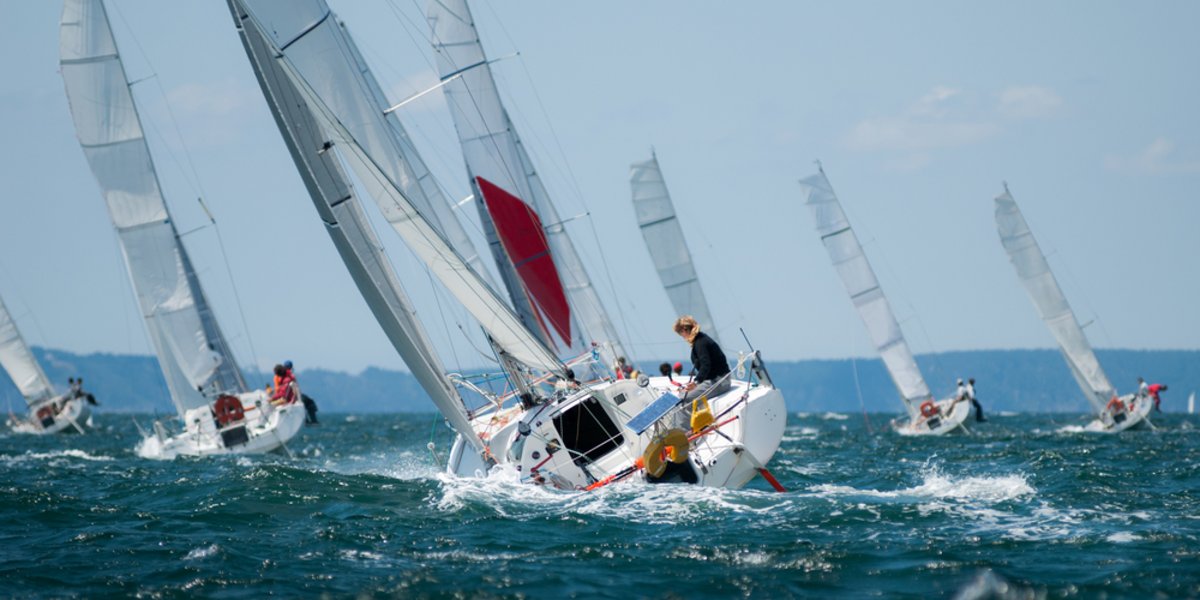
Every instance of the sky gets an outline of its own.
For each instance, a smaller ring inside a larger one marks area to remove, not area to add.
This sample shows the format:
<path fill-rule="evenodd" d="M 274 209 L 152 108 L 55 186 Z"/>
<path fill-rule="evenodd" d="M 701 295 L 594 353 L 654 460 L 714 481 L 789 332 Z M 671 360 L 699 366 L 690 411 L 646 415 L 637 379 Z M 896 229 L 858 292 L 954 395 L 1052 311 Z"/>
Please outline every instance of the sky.
<path fill-rule="evenodd" d="M 1008 262 L 995 231 L 992 200 L 1007 181 L 1095 347 L 1190 350 L 1200 346 L 1196 299 L 1200 294 L 1200 116 L 1198 2 L 1061 2 L 661 2 L 553 3 L 515 0 L 472 4 L 488 55 L 521 54 L 493 65 L 507 106 L 563 217 L 588 214 L 567 225 L 632 354 L 645 360 L 687 356 L 687 348 L 669 329 L 675 317 L 650 262 L 630 204 L 629 165 L 656 151 L 728 353 L 745 348 L 739 328 L 769 361 L 875 355 L 818 238 L 797 184 L 822 162 L 916 353 L 973 349 L 1046 348 L 1054 345 Z M 210 300 L 243 366 L 279 362 L 357 372 L 367 367 L 404 368 L 379 329 L 325 233 L 263 100 L 224 3 L 115 0 L 107 3 L 174 219 L 184 236 Z M 6 58 L 0 106 L 4 143 L 0 145 L 0 292 L 31 344 L 79 352 L 151 353 L 104 204 L 75 137 L 58 69 L 58 4 L 0 0 L 0 51 Z M 420 1 L 330 0 L 393 102 L 427 88 L 438 80 Z M 457 334 L 455 315 L 371 205 L 366 208 L 448 364 L 469 368 L 482 362 Z M 451 198 L 470 193 L 452 122 L 440 92 L 402 108 L 401 118 Z M 210 228 L 196 197 L 203 196 L 219 225 Z M 479 231 L 472 208 L 462 213 L 471 231 Z"/>

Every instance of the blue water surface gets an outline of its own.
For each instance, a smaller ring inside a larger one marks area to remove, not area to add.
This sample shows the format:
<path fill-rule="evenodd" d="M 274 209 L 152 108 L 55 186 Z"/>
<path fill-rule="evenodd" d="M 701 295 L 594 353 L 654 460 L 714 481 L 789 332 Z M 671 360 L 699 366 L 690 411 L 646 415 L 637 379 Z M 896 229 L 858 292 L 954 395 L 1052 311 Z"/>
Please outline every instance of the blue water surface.
<path fill-rule="evenodd" d="M 1159 430 L 1107 436 L 1078 432 L 1084 417 L 1071 415 L 998 415 L 966 437 L 905 438 L 883 430 L 887 417 L 831 414 L 791 415 L 783 446 L 769 466 L 788 491 L 776 494 L 761 479 L 738 491 L 702 489 L 681 485 L 614 485 L 593 493 L 556 491 L 519 484 L 513 472 L 499 471 L 482 480 L 442 475 L 433 459 L 448 451 L 448 432 L 433 415 L 323 415 L 323 425 L 306 429 L 289 445 L 293 455 L 152 461 L 134 456 L 138 433 L 129 415 L 99 415 L 97 431 L 84 436 L 37 437 L 0 433 L 0 597 L 192 596 L 238 598 L 317 596 L 690 598 L 731 597 L 1189 597 L 1200 595 L 1200 452 L 1200 420 L 1186 415 L 1155 415 Z"/>

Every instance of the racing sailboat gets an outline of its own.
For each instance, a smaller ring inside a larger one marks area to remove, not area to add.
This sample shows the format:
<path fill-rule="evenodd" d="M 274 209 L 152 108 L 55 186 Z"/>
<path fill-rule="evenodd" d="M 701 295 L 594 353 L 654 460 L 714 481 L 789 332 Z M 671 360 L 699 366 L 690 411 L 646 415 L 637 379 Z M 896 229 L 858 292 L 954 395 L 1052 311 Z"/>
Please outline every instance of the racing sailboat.
<path fill-rule="evenodd" d="M 262 453 L 281 448 L 303 425 L 304 412 L 297 387 L 284 390 L 285 403 L 275 406 L 264 390 L 249 389 L 213 313 L 165 202 L 128 80 L 102 0 L 66 0 L 60 30 L 60 67 L 79 141 L 96 178 L 114 224 L 132 286 L 182 427 L 175 434 L 159 421 L 140 443 L 137 451 L 144 457 L 157 458 L 233 453 Z"/>
<path fill-rule="evenodd" d="M 85 428 L 90 426 L 91 407 L 83 394 L 74 394 L 72 390 L 65 394 L 57 394 L 42 368 L 25 342 L 4 302 L 0 298 L 0 365 L 7 373 L 26 401 L 28 416 L 24 418 L 10 414 L 9 425 L 14 432 L 39 434 L 85 432 Z"/>
<path fill-rule="evenodd" d="M 525 293 L 533 327 L 485 279 L 413 190 L 405 190 L 403 169 L 396 170 L 396 156 L 370 140 L 400 135 L 386 102 L 348 34 L 322 0 L 286 6 L 264 0 L 227 0 L 245 49 L 271 111 L 314 204 L 351 275 L 387 336 L 457 435 L 444 468 L 453 475 L 482 475 L 499 466 L 517 470 L 524 482 L 567 489 L 586 489 L 629 478 L 661 478 L 666 470 L 662 451 L 668 445 L 676 450 L 666 460 L 701 485 L 739 487 L 757 475 L 779 446 L 786 416 L 781 393 L 773 387 L 757 352 L 747 355 L 739 370 L 753 369 L 756 381 L 735 381 L 731 393 L 709 400 L 696 411 L 714 418 L 688 423 L 685 403 L 651 380 L 575 379 L 571 374 L 601 364 L 594 372 L 606 372 L 601 352 L 609 337 L 566 361 L 551 347 L 550 332 L 559 343 L 578 343 L 573 313 L 586 325 L 598 316 L 579 309 L 569 299 L 595 292 L 572 288 L 576 273 L 559 278 L 569 312 L 562 312 L 546 262 L 522 274 L 516 267 L 507 274 Z M 483 329 L 511 385 L 496 393 L 446 371 L 367 220 L 357 190 L 365 190 L 413 254 Z M 533 241 L 553 249 L 560 224 L 552 211 L 528 211 L 522 219 L 524 201 L 510 178 L 474 176 L 477 196 L 500 207 L 487 215 L 505 214 L 513 220 L 495 226 L 495 248 L 509 261 L 524 239 L 501 240 L 508 225 L 526 232 L 538 214 L 544 239 Z M 402 163 L 413 164 L 418 157 L 405 153 Z M 476 60 L 464 73 L 487 65 Z M 350 172 L 363 184 L 351 187 Z"/>
<path fill-rule="evenodd" d="M 881 358 L 899 393 L 907 414 L 907 420 L 895 421 L 892 426 L 903 435 L 936 435 L 967 432 L 965 422 L 973 410 L 972 402 L 959 398 L 935 399 L 925 381 L 894 314 L 830 183 L 822 169 L 816 174 L 800 181 L 806 203 L 814 215 L 817 232 L 826 248 L 835 267 Z"/>
<path fill-rule="evenodd" d="M 1094 352 L 1054 276 L 1046 259 L 1006 184 L 1004 193 L 995 198 L 995 218 L 999 237 L 1027 293 L 1058 344 L 1064 358 L 1082 392 L 1096 414 L 1096 418 L 1084 428 L 1089 431 L 1114 433 L 1142 426 L 1154 427 L 1147 417 L 1154 405 L 1149 399 L 1133 394 L 1118 396 L 1095 356 Z"/>
<path fill-rule="evenodd" d="M 632 199 L 640 230 L 663 286 L 677 315 L 691 315 L 701 324 L 701 329 L 717 340 L 716 331 L 708 305 L 693 264 L 683 231 L 680 225 L 656 155 L 652 152 L 651 159 L 631 164 L 630 175 Z"/>

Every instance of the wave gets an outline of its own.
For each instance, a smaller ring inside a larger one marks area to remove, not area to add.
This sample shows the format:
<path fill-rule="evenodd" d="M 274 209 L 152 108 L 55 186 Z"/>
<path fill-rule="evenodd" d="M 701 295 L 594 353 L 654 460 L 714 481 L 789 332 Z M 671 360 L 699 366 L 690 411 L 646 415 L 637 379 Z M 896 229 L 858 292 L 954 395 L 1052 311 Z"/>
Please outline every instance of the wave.
<path fill-rule="evenodd" d="M 890 490 L 859 489 L 848 486 L 821 484 L 808 488 L 819 496 L 832 497 L 846 496 L 858 498 L 871 498 L 921 502 L 938 499 L 948 499 L 995 503 L 1036 495 L 1036 491 L 1028 482 L 1024 474 L 989 476 L 950 476 L 933 467 L 924 467 L 921 474 L 922 482 L 912 487 Z"/>
<path fill-rule="evenodd" d="M 92 455 L 85 451 L 74 449 L 62 450 L 42 453 L 29 451 L 21 455 L 0 456 L 0 462 L 10 465 L 33 461 L 50 460 L 69 458 L 100 462 L 107 461 L 113 461 L 114 457 Z"/>

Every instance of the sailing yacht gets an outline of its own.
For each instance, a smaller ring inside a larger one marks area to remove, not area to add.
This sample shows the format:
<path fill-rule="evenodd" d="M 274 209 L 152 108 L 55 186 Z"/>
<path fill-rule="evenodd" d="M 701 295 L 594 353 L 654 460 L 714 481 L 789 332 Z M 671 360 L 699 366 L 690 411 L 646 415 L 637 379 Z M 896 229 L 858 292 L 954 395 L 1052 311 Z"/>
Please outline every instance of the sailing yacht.
<path fill-rule="evenodd" d="M 60 29 L 60 67 L 79 141 L 96 178 L 114 224 L 131 283 L 182 427 L 174 433 L 158 421 L 137 447 L 140 455 L 151 458 L 238 453 L 262 453 L 284 448 L 305 421 L 297 387 L 286 391 L 289 402 L 276 406 L 265 391 L 249 389 L 213 313 L 164 200 L 133 96 L 102 0 L 66 0 Z"/>
<path fill-rule="evenodd" d="M 465 4 L 436 3 L 430 13 L 443 81 L 461 141 L 482 223 L 509 299 L 491 284 L 472 250 L 461 243 L 426 194 L 409 185 L 419 156 L 399 140 L 403 131 L 350 36 L 322 0 L 287 6 L 265 0 L 226 0 L 267 103 L 319 215 L 349 271 L 385 333 L 457 435 L 444 467 L 451 474 L 479 477 L 498 467 L 516 470 L 524 482 L 566 489 L 594 489 L 622 479 L 662 479 L 665 470 L 690 471 L 694 483 L 737 488 L 762 472 L 781 442 L 786 417 L 783 400 L 756 351 L 742 357 L 736 371 L 752 371 L 755 378 L 733 382 L 731 393 L 696 403 L 697 420 L 666 381 L 612 379 L 608 358 L 623 351 L 554 209 L 500 102 Z M 366 217 L 357 190 L 364 190 L 414 255 L 483 330 L 509 385 L 499 392 L 446 370 Z M 361 185 L 351 186 L 351 172 Z"/>
<path fill-rule="evenodd" d="M 697 276 L 683 230 L 679 222 L 656 155 L 653 151 L 650 159 L 632 164 L 630 170 L 631 195 L 639 227 L 664 289 L 677 315 L 692 315 L 710 336 L 717 340 L 716 329 L 704 293 Z"/>
<path fill-rule="evenodd" d="M 24 398 L 27 404 L 28 416 L 23 418 L 10 413 L 8 424 L 14 432 L 40 434 L 84 432 L 91 424 L 91 408 L 84 395 L 57 394 L 42 368 L 25 342 L 4 302 L 0 298 L 0 363 Z"/>
<path fill-rule="evenodd" d="M 1087 339 L 1050 268 L 1046 259 L 1006 184 L 1004 193 L 995 198 L 995 218 L 999 237 L 1028 295 L 1057 342 L 1065 360 L 1081 390 L 1096 414 L 1096 418 L 1084 427 L 1088 431 L 1112 433 L 1145 426 L 1154 427 L 1147 417 L 1154 404 L 1149 398 L 1133 394 L 1118 396 L 1098 361 Z"/>
<path fill-rule="evenodd" d="M 805 199 L 815 218 L 817 231 L 845 287 L 898 391 L 908 417 L 892 423 L 897 432 L 906 435 L 937 435 L 968 432 L 965 423 L 974 410 L 970 400 L 953 398 L 936 400 L 929 390 L 894 314 L 830 183 L 822 168 L 818 173 L 800 181 Z"/>

